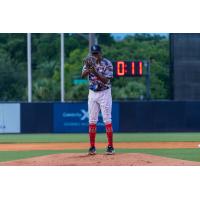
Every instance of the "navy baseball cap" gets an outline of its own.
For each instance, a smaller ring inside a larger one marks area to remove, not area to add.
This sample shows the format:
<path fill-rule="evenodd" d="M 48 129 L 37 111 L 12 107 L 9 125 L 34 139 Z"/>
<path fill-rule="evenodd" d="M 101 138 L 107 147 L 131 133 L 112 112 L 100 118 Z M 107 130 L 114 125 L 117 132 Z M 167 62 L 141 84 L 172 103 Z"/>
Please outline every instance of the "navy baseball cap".
<path fill-rule="evenodd" d="M 91 47 L 91 53 L 97 53 L 101 52 L 101 47 L 98 45 L 94 45 L 92 46 Z"/>

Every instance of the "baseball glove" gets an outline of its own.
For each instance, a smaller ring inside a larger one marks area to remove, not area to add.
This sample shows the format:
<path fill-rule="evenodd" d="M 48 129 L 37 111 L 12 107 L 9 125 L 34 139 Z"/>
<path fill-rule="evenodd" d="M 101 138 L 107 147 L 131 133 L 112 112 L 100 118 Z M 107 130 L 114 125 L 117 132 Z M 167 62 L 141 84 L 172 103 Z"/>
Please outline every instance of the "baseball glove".
<path fill-rule="evenodd" d="M 86 56 L 88 57 L 84 58 L 83 63 L 86 67 L 86 68 L 90 69 L 94 67 L 96 64 L 96 58 L 93 56 Z"/>

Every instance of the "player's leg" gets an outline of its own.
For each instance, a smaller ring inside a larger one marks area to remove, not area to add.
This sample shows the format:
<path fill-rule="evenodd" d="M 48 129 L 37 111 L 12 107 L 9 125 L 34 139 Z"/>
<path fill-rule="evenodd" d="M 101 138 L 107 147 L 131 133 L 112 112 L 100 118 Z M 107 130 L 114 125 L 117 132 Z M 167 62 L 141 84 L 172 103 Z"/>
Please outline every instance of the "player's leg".
<path fill-rule="evenodd" d="M 89 154 L 94 155 L 92 154 L 96 154 L 95 142 L 96 136 L 96 125 L 98 120 L 98 116 L 100 109 L 99 105 L 96 101 L 95 98 L 95 94 L 93 92 L 89 92 L 88 105 L 89 122 L 89 133 L 90 145 Z"/>
<path fill-rule="evenodd" d="M 112 102 L 111 89 L 109 89 L 102 92 L 102 95 L 99 102 L 100 104 L 100 108 L 102 113 L 103 119 L 105 125 L 107 138 L 108 140 L 107 154 L 112 154 L 114 153 L 113 140 L 113 136 L 112 119 L 111 113 L 112 111 Z"/>

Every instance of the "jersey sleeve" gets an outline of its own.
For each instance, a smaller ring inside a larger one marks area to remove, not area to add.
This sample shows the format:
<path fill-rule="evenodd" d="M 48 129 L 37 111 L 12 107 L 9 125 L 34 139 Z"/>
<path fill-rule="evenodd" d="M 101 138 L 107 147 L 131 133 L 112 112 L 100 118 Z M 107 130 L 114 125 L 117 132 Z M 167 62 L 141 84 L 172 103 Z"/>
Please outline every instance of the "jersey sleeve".
<path fill-rule="evenodd" d="M 113 66 L 111 62 L 109 61 L 108 60 L 108 65 L 107 65 L 105 73 L 105 77 L 111 79 L 113 78 Z"/>

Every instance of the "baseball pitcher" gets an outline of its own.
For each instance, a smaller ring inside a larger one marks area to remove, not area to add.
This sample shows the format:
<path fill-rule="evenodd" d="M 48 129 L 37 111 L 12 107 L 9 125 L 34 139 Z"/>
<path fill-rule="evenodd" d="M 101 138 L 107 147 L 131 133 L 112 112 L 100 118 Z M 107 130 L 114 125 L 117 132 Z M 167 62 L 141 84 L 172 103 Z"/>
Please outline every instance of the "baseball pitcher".
<path fill-rule="evenodd" d="M 112 107 L 111 82 L 110 81 L 113 77 L 113 67 L 111 62 L 107 59 L 102 57 L 101 48 L 99 45 L 93 45 L 91 48 L 91 55 L 84 59 L 84 65 L 82 71 L 82 77 L 88 77 L 89 83 L 88 107 L 89 119 L 89 130 L 90 146 L 88 154 L 91 155 L 95 155 L 96 153 L 95 141 L 96 135 L 96 126 L 98 119 L 99 112 L 101 111 L 106 130 L 106 133 L 108 141 L 108 145 L 106 150 L 106 154 L 110 155 L 114 154 L 113 139 L 112 119 L 111 115 Z"/>

